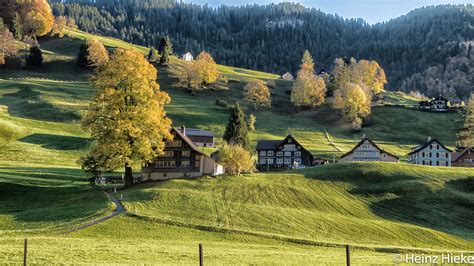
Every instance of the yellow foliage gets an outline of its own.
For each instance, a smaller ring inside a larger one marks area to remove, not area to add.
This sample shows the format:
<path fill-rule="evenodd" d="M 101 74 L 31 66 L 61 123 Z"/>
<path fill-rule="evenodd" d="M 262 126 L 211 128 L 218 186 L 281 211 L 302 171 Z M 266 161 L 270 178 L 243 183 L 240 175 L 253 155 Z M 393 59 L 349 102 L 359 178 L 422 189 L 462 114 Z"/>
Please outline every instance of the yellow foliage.
<path fill-rule="evenodd" d="M 51 10 L 50 6 L 46 0 L 16 0 L 16 5 L 23 22 L 23 31 L 29 35 L 42 36 L 48 34 L 51 30 L 54 23 L 54 17 Z"/>
<path fill-rule="evenodd" d="M 87 39 L 88 53 L 88 57 L 87 57 L 89 64 L 90 67 L 97 67 L 103 65 L 109 61 L 109 56 L 108 52 L 105 48 L 101 42 L 96 39 L 89 39 L 88 41 Z"/>
<path fill-rule="evenodd" d="M 334 92 L 333 108 L 340 110 L 346 119 L 359 126 L 360 126 L 363 118 L 371 114 L 371 99 L 360 85 L 353 83 L 349 83 Z"/>
<path fill-rule="evenodd" d="M 157 73 L 156 69 L 146 60 L 142 54 L 132 50 L 117 49 L 108 62 L 98 68 L 96 73 L 91 80 L 93 84 L 99 91 L 94 97 L 88 111 L 83 118 L 83 126 L 91 131 L 92 138 L 95 142 L 95 146 L 90 151 L 88 157 L 92 157 L 102 168 L 114 170 L 122 166 L 130 166 L 136 163 L 145 163 L 149 162 L 162 153 L 165 146 L 165 140 L 171 140 L 172 136 L 169 131 L 171 126 L 171 120 L 166 117 L 165 105 L 170 103 L 170 98 L 167 93 L 160 91 L 159 86 L 156 81 Z"/>
<path fill-rule="evenodd" d="M 59 16 L 55 18 L 55 21 L 52 28 L 51 33 L 52 36 L 56 35 L 60 38 L 64 37 L 64 34 L 67 28 L 67 21 L 66 17 L 62 16 Z"/>
<path fill-rule="evenodd" d="M 315 108 L 319 107 L 323 104 L 325 100 L 326 86 L 323 78 L 316 76 L 313 71 L 302 68 L 299 72 L 291 93 L 291 102 L 300 107 Z"/>
<path fill-rule="evenodd" d="M 225 144 L 224 146 L 219 149 L 218 155 L 219 159 L 218 162 L 224 166 L 226 172 L 232 175 L 239 176 L 243 173 L 251 173 L 255 171 L 255 166 L 252 157 L 251 153 L 242 147 L 238 145 L 229 145 Z"/>
<path fill-rule="evenodd" d="M 197 57 L 195 61 L 193 62 L 194 66 L 199 72 L 199 76 L 202 77 L 203 84 L 208 85 L 217 81 L 218 76 L 218 72 L 217 65 L 214 60 L 210 54 L 204 51 L 202 51 Z"/>
<path fill-rule="evenodd" d="M 270 107 L 271 105 L 271 96 L 269 88 L 261 81 L 257 80 L 255 81 L 250 82 L 244 87 L 243 96 L 246 102 L 253 103 L 256 110 L 257 105 L 258 106 L 263 106 Z"/>

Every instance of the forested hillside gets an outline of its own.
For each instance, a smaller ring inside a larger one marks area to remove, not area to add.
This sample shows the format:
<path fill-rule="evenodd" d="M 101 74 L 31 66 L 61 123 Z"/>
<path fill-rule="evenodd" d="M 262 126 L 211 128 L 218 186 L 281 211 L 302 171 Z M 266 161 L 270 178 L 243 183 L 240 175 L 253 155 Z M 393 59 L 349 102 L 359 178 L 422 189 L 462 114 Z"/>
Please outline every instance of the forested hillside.
<path fill-rule="evenodd" d="M 362 20 L 347 20 L 296 4 L 284 3 L 265 6 L 253 5 L 238 7 L 223 6 L 216 9 L 209 7 L 175 2 L 174 0 L 149 0 L 143 1 L 121 0 L 116 1 L 102 0 L 92 2 L 83 0 L 71 0 L 53 4 L 55 15 L 66 15 L 74 18 L 81 30 L 113 36 L 138 44 L 157 47 L 162 36 L 170 36 L 176 53 L 193 52 L 195 55 L 202 50 L 208 50 L 218 63 L 282 74 L 289 71 L 295 74 L 304 50 L 308 49 L 315 57 L 318 70 L 331 68 L 336 57 L 351 57 L 377 60 L 386 71 L 389 82 L 388 89 L 409 91 L 418 90 L 430 97 L 441 94 L 452 99 L 467 99 L 473 88 L 474 66 L 472 45 L 474 38 L 474 9 L 472 5 L 448 5 L 418 9 L 406 15 L 383 24 L 370 25 Z"/>

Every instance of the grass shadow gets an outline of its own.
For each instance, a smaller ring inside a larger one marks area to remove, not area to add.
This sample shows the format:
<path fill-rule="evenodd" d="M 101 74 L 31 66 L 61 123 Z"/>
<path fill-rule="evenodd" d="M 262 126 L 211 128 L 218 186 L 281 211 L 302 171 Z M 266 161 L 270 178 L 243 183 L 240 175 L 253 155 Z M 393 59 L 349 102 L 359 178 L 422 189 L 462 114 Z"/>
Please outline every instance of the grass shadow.
<path fill-rule="evenodd" d="M 35 133 L 21 139 L 22 142 L 33 144 L 42 145 L 40 146 L 47 149 L 58 150 L 78 150 L 87 148 L 89 145 L 89 139 L 80 137 L 67 136 L 47 134 L 43 134 Z"/>
<path fill-rule="evenodd" d="M 80 119 L 80 117 L 77 113 L 60 109 L 45 101 L 41 97 L 41 93 L 33 89 L 28 84 L 17 84 L 19 91 L 12 93 L 3 95 L 0 99 L 0 105 L 4 105 L 8 107 L 10 115 L 23 118 L 35 119 L 37 120 L 59 122 L 68 122 Z"/>

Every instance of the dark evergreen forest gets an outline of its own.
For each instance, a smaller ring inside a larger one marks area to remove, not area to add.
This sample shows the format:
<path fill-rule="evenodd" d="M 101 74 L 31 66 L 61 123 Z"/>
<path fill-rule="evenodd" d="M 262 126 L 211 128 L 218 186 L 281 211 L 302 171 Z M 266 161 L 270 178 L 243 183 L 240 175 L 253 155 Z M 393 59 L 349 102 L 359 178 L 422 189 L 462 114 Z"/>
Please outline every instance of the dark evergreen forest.
<path fill-rule="evenodd" d="M 419 91 L 428 96 L 443 95 L 452 99 L 467 99 L 473 90 L 474 72 L 474 7 L 470 5 L 446 5 L 417 9 L 406 15 L 385 23 L 371 25 L 360 19 L 348 19 L 328 14 L 296 4 L 288 3 L 265 5 L 232 6 L 211 7 L 177 2 L 173 0 L 97 0 L 93 1 L 77 0 L 53 1 L 53 10 L 56 15 L 64 15 L 74 18 L 80 29 L 89 32 L 112 36 L 137 44 L 158 47 L 161 37 L 170 36 L 174 50 L 177 55 L 190 51 L 195 55 L 202 50 L 209 51 L 218 63 L 228 65 L 282 74 L 288 71 L 294 74 L 298 70 L 303 50 L 308 49 L 315 59 L 317 69 L 331 70 L 335 57 L 377 60 L 386 71 L 389 81 L 388 88 L 392 90 Z"/>

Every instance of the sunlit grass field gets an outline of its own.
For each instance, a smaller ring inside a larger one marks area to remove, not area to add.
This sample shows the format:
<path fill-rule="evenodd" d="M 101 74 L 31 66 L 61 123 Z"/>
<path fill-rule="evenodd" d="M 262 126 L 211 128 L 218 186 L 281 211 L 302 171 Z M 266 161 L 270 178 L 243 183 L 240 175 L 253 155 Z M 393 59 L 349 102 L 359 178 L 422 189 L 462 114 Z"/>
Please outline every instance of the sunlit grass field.
<path fill-rule="evenodd" d="M 88 81 L 92 73 L 75 67 L 75 58 L 83 38 L 97 38 L 110 48 L 116 47 L 131 48 L 146 53 L 148 49 L 111 38 L 93 36 L 82 32 L 70 32 L 64 39 L 46 38 L 40 40 L 46 61 L 39 70 L 0 69 L 0 263 L 22 263 L 22 238 L 30 237 L 30 262 L 41 264 L 59 263 L 70 264 L 89 263 L 94 264 L 184 264 L 197 263 L 197 243 L 204 243 L 206 262 L 214 264 L 273 264 L 284 261 L 288 264 L 339 264 L 345 262 L 343 244 L 354 245 L 352 257 L 354 264 L 391 263 L 393 254 L 408 249 L 420 248 L 428 252 L 473 250 L 474 229 L 470 220 L 473 215 L 473 170 L 419 167 L 402 164 L 371 164 L 337 165 L 286 173 L 260 173 L 238 177 L 207 178 L 151 183 L 116 193 L 124 196 L 124 203 L 132 214 L 121 215 L 98 225 L 66 235 L 61 233 L 84 222 L 110 213 L 115 208 L 103 192 L 92 187 L 76 162 L 90 147 L 89 134 L 80 127 L 80 120 L 95 90 Z M 330 101 L 317 111 L 296 110 L 288 100 L 292 82 L 279 80 L 277 75 L 219 65 L 222 77 L 217 86 L 192 94 L 177 84 L 171 73 L 183 63 L 173 57 L 168 67 L 158 67 L 161 89 L 168 92 L 173 101 L 166 109 L 175 126 L 197 127 L 214 131 L 220 144 L 230 110 L 216 104 L 216 100 L 226 101 L 230 105 L 241 102 L 248 116 L 251 112 L 257 116 L 256 131 L 251 133 L 252 146 L 260 139 L 280 139 L 291 133 L 317 157 L 333 159 L 350 150 L 365 133 L 387 150 L 403 157 L 410 149 L 430 136 L 453 148 L 461 116 L 457 113 L 437 114 L 416 111 L 412 107 L 417 100 L 404 95 L 388 92 L 383 95 L 384 103 L 391 106 L 374 106 L 371 122 L 356 134 L 330 107 Z M 253 79 L 262 79 L 271 85 L 273 107 L 256 110 L 241 101 L 241 94 L 245 83 Z"/>

